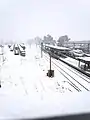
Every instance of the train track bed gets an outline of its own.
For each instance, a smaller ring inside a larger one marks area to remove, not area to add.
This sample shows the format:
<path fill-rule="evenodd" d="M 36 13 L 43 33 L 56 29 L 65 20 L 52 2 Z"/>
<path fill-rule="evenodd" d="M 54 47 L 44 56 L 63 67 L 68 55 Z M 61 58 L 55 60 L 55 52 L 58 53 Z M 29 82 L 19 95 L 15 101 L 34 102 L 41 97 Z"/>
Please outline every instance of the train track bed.
<path fill-rule="evenodd" d="M 63 58 L 59 58 L 73 65 L 74 66 L 78 67 L 78 60 L 74 59 L 70 57 L 68 57 L 64 59 Z"/>
<path fill-rule="evenodd" d="M 82 74 L 78 71 L 74 69 L 70 66 L 69 66 L 61 61 L 57 60 L 52 58 L 52 64 L 53 68 L 51 68 L 56 70 L 56 68 L 59 72 L 58 76 L 60 74 L 61 74 L 67 79 L 62 81 L 65 83 L 68 82 L 68 84 L 69 84 L 75 88 L 78 92 L 83 91 L 90 91 L 90 78 L 83 74 Z M 44 53 L 45 60 L 46 58 L 49 62 L 49 58 L 48 54 L 46 54 Z"/>
<path fill-rule="evenodd" d="M 86 71 L 82 69 L 78 66 L 79 62 L 78 60 L 68 57 L 63 59 L 64 58 L 59 57 L 59 61 L 60 60 L 72 67 L 77 70 L 89 77 L 90 77 L 90 72 L 88 71 Z M 81 62 L 82 66 L 83 65 L 85 64 Z"/>
<path fill-rule="evenodd" d="M 69 66 L 73 68 L 82 74 L 86 75 L 86 76 L 90 77 L 90 72 L 88 71 L 84 71 L 86 70 L 82 69 L 81 68 L 79 65 L 79 61 L 78 58 L 75 59 L 67 56 L 63 54 L 64 57 L 61 57 L 57 55 L 54 53 L 52 53 L 52 57 L 54 57 L 54 58 L 59 60 L 63 62 Z M 42 50 L 46 53 L 50 53 L 50 51 L 48 50 Z M 82 62 L 80 62 L 83 66 L 85 64 Z"/>
<path fill-rule="evenodd" d="M 52 77 L 49 78 L 47 75 L 47 73 L 49 69 L 49 59 L 47 57 L 43 56 L 43 58 L 40 58 L 36 59 L 37 63 L 37 64 L 43 72 L 44 76 L 45 75 L 43 80 L 41 80 L 45 89 L 46 92 L 48 89 L 49 93 L 51 90 L 54 94 L 54 91 L 56 93 L 60 93 L 75 92 L 79 92 L 78 88 L 75 88 L 77 87 L 73 85 L 75 84 L 73 84 L 69 81 L 67 79 L 64 75 L 60 73 L 61 72 L 57 69 L 58 68 L 53 65 L 52 64 L 52 68 L 55 72 L 55 73 L 54 77 L 50 78 Z"/>

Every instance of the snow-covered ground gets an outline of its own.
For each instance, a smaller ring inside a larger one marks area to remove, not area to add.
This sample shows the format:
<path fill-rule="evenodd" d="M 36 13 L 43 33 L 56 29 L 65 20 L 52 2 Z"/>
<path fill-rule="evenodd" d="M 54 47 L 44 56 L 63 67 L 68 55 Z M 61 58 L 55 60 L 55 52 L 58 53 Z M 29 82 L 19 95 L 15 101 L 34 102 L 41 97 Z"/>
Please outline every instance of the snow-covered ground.
<path fill-rule="evenodd" d="M 62 81 L 64 78 L 62 74 L 61 76 L 59 72 L 56 72 L 58 70 L 55 70 L 55 76 L 54 78 L 48 78 L 46 75 L 47 72 L 49 68 L 49 63 L 43 58 L 41 58 L 40 51 L 40 49 L 35 46 L 32 46 L 30 49 L 27 45 L 26 56 L 27 57 L 17 56 L 19 55 L 14 55 L 12 51 L 11 53 L 7 47 L 6 51 L 7 50 L 6 58 L 7 58 L 3 65 L 1 69 L 1 80 L 2 86 L 1 91 L 5 93 L 3 94 L 19 94 L 28 95 L 32 93 L 32 92 L 36 92 L 40 93 L 45 92 L 61 92 L 61 93 L 66 91 L 70 91 L 70 87 L 68 83 L 66 84 L 68 85 L 63 84 Z"/>
<path fill-rule="evenodd" d="M 2 60 L 1 64 L 0 73 L 0 78 L 2 87 L 0 89 L 0 101 L 1 105 L 0 110 L 0 119 L 7 118 L 19 118 L 40 116 L 53 115 L 69 114 L 72 113 L 85 112 L 90 111 L 90 106 L 88 106 L 89 100 L 87 100 L 83 105 L 84 101 L 81 102 L 81 106 L 77 106 L 77 108 L 75 104 L 73 107 L 73 102 L 77 104 L 78 104 L 78 100 L 84 98 L 83 94 L 77 94 L 76 90 L 72 87 L 70 85 L 68 82 L 64 83 L 62 82 L 67 80 L 65 78 L 53 65 L 52 67 L 55 71 L 55 76 L 52 78 L 47 77 L 46 73 L 49 68 L 49 63 L 45 58 L 41 58 L 41 52 L 38 46 L 32 45 L 30 48 L 27 44 L 26 51 L 26 57 L 23 57 L 19 55 L 15 55 L 11 52 L 7 46 L 5 46 L 4 51 L 4 57 L 6 58 L 4 62 Z M 83 93 L 86 94 L 90 94 L 88 93 Z M 76 97 L 74 95 L 75 93 Z M 74 94 L 71 93 L 73 92 Z M 74 107 L 75 109 L 72 108 Z"/>

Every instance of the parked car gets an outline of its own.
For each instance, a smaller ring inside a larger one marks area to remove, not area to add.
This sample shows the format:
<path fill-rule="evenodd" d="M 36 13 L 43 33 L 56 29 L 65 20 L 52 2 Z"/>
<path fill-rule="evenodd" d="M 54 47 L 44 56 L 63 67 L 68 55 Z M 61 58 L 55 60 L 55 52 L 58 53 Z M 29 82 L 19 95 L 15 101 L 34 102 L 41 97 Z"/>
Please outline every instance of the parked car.
<path fill-rule="evenodd" d="M 9 49 L 12 45 L 10 44 L 8 44 Z"/>
<path fill-rule="evenodd" d="M 14 55 L 19 55 L 19 47 L 16 43 L 16 45 L 14 45 Z"/>
<path fill-rule="evenodd" d="M 26 54 L 25 50 L 21 50 L 23 51 L 20 51 L 20 55 L 22 56 L 26 56 Z"/>
<path fill-rule="evenodd" d="M 73 57 L 81 57 L 85 56 L 85 54 L 82 50 L 76 49 L 78 50 L 72 50 L 70 51 L 70 55 Z"/>
<path fill-rule="evenodd" d="M 24 49 L 22 48 L 20 48 L 20 55 L 22 56 L 26 56 L 26 53 Z"/>
<path fill-rule="evenodd" d="M 20 45 L 23 49 L 24 51 L 25 49 L 26 48 L 24 43 L 20 44 Z"/>
<path fill-rule="evenodd" d="M 10 51 L 13 51 L 14 50 L 14 46 L 13 45 L 10 47 Z"/>
<path fill-rule="evenodd" d="M 90 57 L 90 54 L 86 53 L 85 54 L 86 57 Z"/>
<path fill-rule="evenodd" d="M 21 56 L 26 56 L 26 54 L 25 49 L 23 49 L 19 44 L 19 52 Z"/>
<path fill-rule="evenodd" d="M 19 44 L 19 49 L 21 57 L 22 56 L 26 56 L 26 53 L 25 48 L 26 48 L 24 44 L 23 42 L 23 44 Z"/>

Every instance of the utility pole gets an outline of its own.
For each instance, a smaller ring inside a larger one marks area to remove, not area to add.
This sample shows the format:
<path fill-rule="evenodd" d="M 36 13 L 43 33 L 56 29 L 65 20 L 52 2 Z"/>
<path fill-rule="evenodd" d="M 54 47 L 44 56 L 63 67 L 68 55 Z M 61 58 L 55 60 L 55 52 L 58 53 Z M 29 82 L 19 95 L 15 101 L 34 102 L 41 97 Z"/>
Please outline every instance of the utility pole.
<path fill-rule="evenodd" d="M 89 54 L 90 45 L 88 42 L 88 52 Z"/>
<path fill-rule="evenodd" d="M 50 55 L 50 72 L 51 70 L 51 53 Z"/>
<path fill-rule="evenodd" d="M 41 59 L 43 56 L 42 52 L 43 48 L 43 42 L 41 42 Z"/>
<path fill-rule="evenodd" d="M 51 51 L 49 54 L 50 58 L 50 69 L 48 71 L 47 76 L 50 77 L 54 77 L 54 70 L 51 69 L 51 53 L 52 55 Z"/>
<path fill-rule="evenodd" d="M 75 43 L 73 43 L 73 47 L 75 50 Z"/>

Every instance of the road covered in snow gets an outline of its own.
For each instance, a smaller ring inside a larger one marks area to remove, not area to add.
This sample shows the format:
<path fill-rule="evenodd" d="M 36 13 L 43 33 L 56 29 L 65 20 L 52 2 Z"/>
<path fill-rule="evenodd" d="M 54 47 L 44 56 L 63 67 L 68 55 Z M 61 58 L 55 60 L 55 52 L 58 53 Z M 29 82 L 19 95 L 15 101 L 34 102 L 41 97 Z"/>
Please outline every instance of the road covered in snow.
<path fill-rule="evenodd" d="M 53 78 L 50 78 L 46 75 L 48 70 L 49 70 L 49 63 L 45 58 L 43 52 L 43 56 L 41 59 L 41 52 L 39 46 L 33 45 L 32 46 L 26 45 L 26 55 L 25 57 L 18 55 L 14 55 L 14 53 L 13 52 L 9 50 L 8 46 L 5 46 L 4 49 L 4 55 L 5 61 L 1 61 L 0 76 L 1 83 L 0 94 L 1 99 L 0 100 L 2 106 L 0 110 L 2 109 L 2 111 L 0 114 L 0 118 L 10 118 L 11 116 L 14 117 L 18 117 L 20 114 L 20 118 L 24 112 L 26 109 L 26 111 L 30 109 L 32 112 L 31 116 L 34 116 L 34 109 L 33 107 L 39 107 L 41 108 L 42 105 L 38 103 L 42 101 L 45 102 L 43 107 L 50 105 L 52 106 L 56 100 L 57 108 L 59 109 L 58 104 L 61 97 L 62 96 L 66 94 L 66 97 L 63 99 L 62 100 L 60 104 L 64 102 L 66 105 L 66 100 L 70 94 L 75 93 L 77 93 L 77 91 L 73 86 L 68 83 L 70 82 L 62 82 L 67 80 L 66 79 L 52 64 L 52 69 L 54 69 L 55 74 Z M 47 114 L 46 110 L 43 112 L 39 111 L 39 113 L 35 111 L 35 115 L 38 116 Z M 52 115 L 53 114 L 59 113 L 59 110 L 58 112 L 54 112 L 54 109 L 51 107 L 49 107 L 50 110 L 53 109 L 53 112 L 49 113 Z M 27 103 L 26 105 L 28 99 L 30 103 L 28 104 L 30 105 L 29 107 Z M 6 110 L 5 106 L 9 107 L 10 104 L 10 108 L 9 109 L 7 108 Z M 44 100 L 49 101 L 48 105 L 46 104 L 48 103 Z M 61 106 L 60 111 L 65 108 L 62 108 Z M 84 105 L 82 109 L 83 111 L 84 109 Z M 69 113 L 72 111 L 71 108 Z M 63 113 L 66 114 L 67 112 L 67 111 Z M 27 114 L 25 114 L 27 117 L 28 111 Z M 18 101 L 17 103 L 16 105 L 16 101 Z M 25 106 L 24 104 L 23 102 L 25 102 Z M 11 106 L 13 106 L 13 110 L 12 108 Z M 14 104 L 15 102 L 16 106 Z M 21 107 L 22 105 L 23 107 L 23 108 Z M 75 109 L 76 111 L 78 110 L 76 109 Z M 70 100 L 69 103 L 70 105 Z M 30 107 L 31 106 L 32 106 L 32 108 Z M 53 103 L 52 101 L 53 99 Z M 58 103 L 57 101 L 58 99 Z"/>

